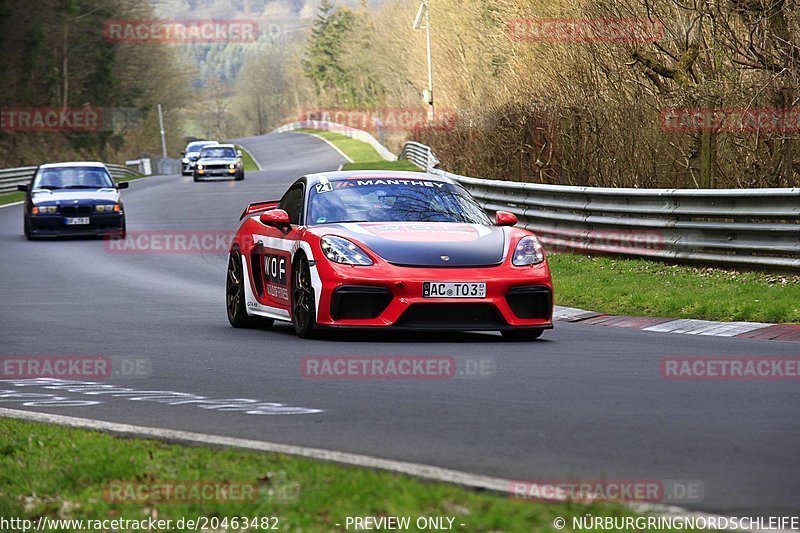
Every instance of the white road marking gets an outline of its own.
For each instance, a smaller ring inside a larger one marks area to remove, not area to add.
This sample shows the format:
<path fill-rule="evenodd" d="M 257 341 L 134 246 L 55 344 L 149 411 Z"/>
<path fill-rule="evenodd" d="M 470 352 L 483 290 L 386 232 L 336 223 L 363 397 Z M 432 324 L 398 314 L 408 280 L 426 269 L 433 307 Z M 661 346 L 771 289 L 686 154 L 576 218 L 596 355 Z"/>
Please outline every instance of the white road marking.
<path fill-rule="evenodd" d="M 508 496 L 513 480 L 487 476 L 422 464 L 378 458 L 359 454 L 263 441 L 133 425 L 31 411 L 0 408 L 0 416 L 35 422 L 57 424 L 69 427 L 102 431 L 117 435 L 162 440 L 170 442 L 202 444 L 284 454 L 368 468 L 372 468 L 414 476 L 420 478 L 502 493 Z M 676 506 L 653 504 L 628 504 L 634 511 L 686 518 L 695 517 L 718 517 L 722 516 L 699 512 L 692 512 Z M 539 485 L 539 494 L 546 493 L 544 485 Z M 566 495 L 561 498 L 553 498 L 557 501 L 566 501 Z M 789 533 L 785 530 L 770 530 L 779 533 Z M 526 482 L 528 488 L 537 485 Z M 743 530 L 730 528 L 736 531 Z"/>
<path fill-rule="evenodd" d="M 13 206 L 21 205 L 25 202 L 23 201 L 19 201 L 17 202 L 9 203 L 1 205 L 0 204 L 0 208 L 12 207 Z"/>

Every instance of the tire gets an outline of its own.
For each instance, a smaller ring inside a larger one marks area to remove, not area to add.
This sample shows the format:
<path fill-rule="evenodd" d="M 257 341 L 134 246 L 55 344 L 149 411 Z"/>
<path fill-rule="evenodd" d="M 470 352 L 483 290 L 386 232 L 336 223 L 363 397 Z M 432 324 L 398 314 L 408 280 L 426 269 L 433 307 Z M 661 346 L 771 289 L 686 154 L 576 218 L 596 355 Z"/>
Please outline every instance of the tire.
<path fill-rule="evenodd" d="M 249 316 L 246 309 L 246 301 L 244 287 L 245 280 L 243 275 L 242 262 L 242 257 L 238 249 L 234 249 L 229 255 L 228 266 L 226 278 L 226 310 L 229 323 L 236 328 L 269 328 L 275 321 L 266 318 Z"/>
<path fill-rule="evenodd" d="M 24 234 L 27 240 L 33 240 L 34 238 L 31 232 L 30 223 L 29 219 L 26 216 L 24 219 Z"/>
<path fill-rule="evenodd" d="M 244 171 L 243 170 L 236 176 L 235 180 L 237 181 L 241 181 L 245 179 Z"/>
<path fill-rule="evenodd" d="M 513 341 L 531 341 L 539 338 L 543 334 L 544 330 L 542 329 L 522 329 L 520 330 L 513 330 L 501 331 L 502 336 L 507 339 Z"/>
<path fill-rule="evenodd" d="M 311 284 L 310 268 L 307 260 L 304 256 L 300 256 L 296 261 L 292 270 L 292 292 L 291 296 L 292 306 L 292 323 L 295 331 L 298 336 L 305 339 L 314 338 L 318 336 L 318 331 L 316 327 L 316 311 L 314 290 Z"/>
<path fill-rule="evenodd" d="M 196 176 L 198 175 L 193 174 L 193 180 L 194 182 L 198 182 L 199 180 L 200 179 Z"/>

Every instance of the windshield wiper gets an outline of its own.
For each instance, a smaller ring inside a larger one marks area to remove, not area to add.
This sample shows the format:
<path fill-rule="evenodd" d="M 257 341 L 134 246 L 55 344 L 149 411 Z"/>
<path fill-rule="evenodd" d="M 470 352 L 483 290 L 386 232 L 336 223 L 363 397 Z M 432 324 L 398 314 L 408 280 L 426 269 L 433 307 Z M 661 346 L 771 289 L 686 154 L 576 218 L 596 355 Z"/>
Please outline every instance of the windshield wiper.
<path fill-rule="evenodd" d="M 63 188 L 68 189 L 92 189 L 103 188 L 99 186 L 87 185 L 70 185 Z"/>
<path fill-rule="evenodd" d="M 56 190 L 60 189 L 61 188 L 57 186 L 45 185 L 40 185 L 33 188 L 33 189 Z"/>

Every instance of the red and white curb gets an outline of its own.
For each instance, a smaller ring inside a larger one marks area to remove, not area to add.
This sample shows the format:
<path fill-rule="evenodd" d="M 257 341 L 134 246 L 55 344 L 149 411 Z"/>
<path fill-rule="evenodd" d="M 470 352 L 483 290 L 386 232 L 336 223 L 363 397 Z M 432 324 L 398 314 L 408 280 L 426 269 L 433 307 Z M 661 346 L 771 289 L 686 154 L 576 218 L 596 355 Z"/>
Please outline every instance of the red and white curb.
<path fill-rule="evenodd" d="M 575 308 L 556 306 L 553 320 L 601 326 L 625 328 L 656 332 L 709 336 L 800 342 L 800 324 L 776 324 L 752 322 L 722 322 L 692 319 L 683 319 L 631 316 L 618 316 L 594 312 Z"/>

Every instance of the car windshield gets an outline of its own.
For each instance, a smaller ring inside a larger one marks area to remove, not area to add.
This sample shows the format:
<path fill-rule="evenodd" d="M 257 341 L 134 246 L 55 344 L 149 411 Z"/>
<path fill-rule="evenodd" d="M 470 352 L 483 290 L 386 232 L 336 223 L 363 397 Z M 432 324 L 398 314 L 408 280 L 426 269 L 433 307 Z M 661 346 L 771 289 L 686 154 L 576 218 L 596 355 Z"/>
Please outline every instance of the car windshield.
<path fill-rule="evenodd" d="M 233 148 L 227 147 L 209 147 L 201 150 L 200 156 L 202 158 L 235 158 L 236 154 Z"/>
<path fill-rule="evenodd" d="M 107 188 L 114 187 L 114 182 L 106 170 L 101 167 L 57 167 L 53 168 L 40 169 L 34 181 L 33 189 L 79 189 L 83 188 L 88 189 Z"/>
<path fill-rule="evenodd" d="M 185 152 L 187 153 L 194 152 L 200 152 L 203 147 L 214 143 L 206 142 L 194 142 L 187 145 Z"/>
<path fill-rule="evenodd" d="M 449 183 L 419 179 L 388 178 L 372 179 L 351 178 L 344 180 L 318 184 L 311 189 L 307 219 L 309 225 L 348 222 L 445 222 L 491 224 L 490 220 L 483 210 L 462 187 Z"/>

